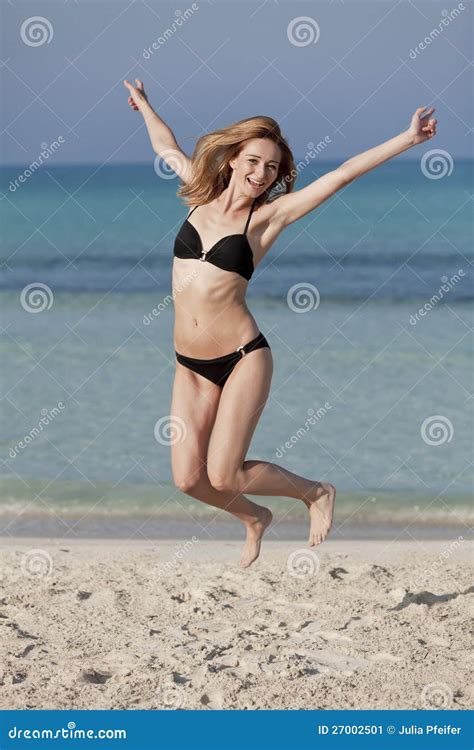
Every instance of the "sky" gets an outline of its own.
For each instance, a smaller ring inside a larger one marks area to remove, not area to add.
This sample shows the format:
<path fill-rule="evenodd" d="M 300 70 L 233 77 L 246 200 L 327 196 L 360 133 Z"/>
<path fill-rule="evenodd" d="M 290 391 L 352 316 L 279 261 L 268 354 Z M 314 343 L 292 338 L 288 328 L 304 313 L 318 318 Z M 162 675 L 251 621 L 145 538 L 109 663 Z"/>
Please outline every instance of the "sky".
<path fill-rule="evenodd" d="M 58 0 L 47 2 L 1 0 L 1 165 L 29 165 L 45 147 L 57 142 L 48 165 L 91 163 L 109 164 L 148 162 L 152 151 L 142 116 L 129 108 L 123 80 L 142 79 L 151 105 L 172 129 L 182 149 L 190 155 L 198 136 L 254 114 L 274 116 L 298 159 L 308 152 L 308 144 L 321 144 L 319 154 L 321 159 L 342 160 L 391 138 L 408 127 L 412 115 L 418 106 L 435 106 L 438 125 L 436 148 L 446 149 L 455 158 L 472 157 L 472 18 L 473 2 L 410 0 L 321 0 L 310 2 L 275 0 L 211 0 L 164 2 L 153 0 Z M 409 151 L 397 158 L 415 158 Z"/>

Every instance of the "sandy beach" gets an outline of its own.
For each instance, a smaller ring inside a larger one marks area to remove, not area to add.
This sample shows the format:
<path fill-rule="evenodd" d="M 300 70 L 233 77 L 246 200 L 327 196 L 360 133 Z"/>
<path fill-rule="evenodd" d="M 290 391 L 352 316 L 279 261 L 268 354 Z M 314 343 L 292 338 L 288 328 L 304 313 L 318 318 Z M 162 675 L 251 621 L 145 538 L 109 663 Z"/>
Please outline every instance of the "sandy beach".
<path fill-rule="evenodd" d="M 460 538 L 445 542 L 327 541 L 312 553 L 302 542 L 266 542 L 260 559 L 246 572 L 237 566 L 241 547 L 238 542 L 181 541 L 155 542 L 86 541 L 81 540 L 1 539 L 0 566 L 0 708 L 113 709 L 333 709 L 442 708 L 467 709 L 472 707 L 469 607 L 474 589 L 471 575 L 472 545 Z"/>

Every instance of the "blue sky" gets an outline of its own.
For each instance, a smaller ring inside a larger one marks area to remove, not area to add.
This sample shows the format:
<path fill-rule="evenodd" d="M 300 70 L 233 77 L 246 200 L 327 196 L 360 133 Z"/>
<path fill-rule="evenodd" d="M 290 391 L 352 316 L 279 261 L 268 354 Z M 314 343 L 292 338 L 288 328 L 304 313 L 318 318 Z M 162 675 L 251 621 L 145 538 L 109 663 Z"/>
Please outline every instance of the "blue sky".
<path fill-rule="evenodd" d="M 197 137 L 205 132 L 255 114 L 267 114 L 278 120 L 297 157 L 305 155 L 309 144 L 327 140 L 322 159 L 345 159 L 391 137 L 406 128 L 417 105 L 435 106 L 438 123 L 437 147 L 447 149 L 454 158 L 472 156 L 472 75 L 468 66 L 472 55 L 472 4 L 413 0 L 291 2 L 282 0 L 177 2 L 90 0 L 42 2 L 2 1 L 2 126 L 0 158 L 3 165 L 28 164 L 39 155 L 42 146 L 62 137 L 64 141 L 48 164 L 146 162 L 152 154 L 142 117 L 129 108 L 123 79 L 143 79 L 151 104 L 174 131 L 180 145 L 190 155 Z M 415 158 L 410 151 L 397 158 Z"/>

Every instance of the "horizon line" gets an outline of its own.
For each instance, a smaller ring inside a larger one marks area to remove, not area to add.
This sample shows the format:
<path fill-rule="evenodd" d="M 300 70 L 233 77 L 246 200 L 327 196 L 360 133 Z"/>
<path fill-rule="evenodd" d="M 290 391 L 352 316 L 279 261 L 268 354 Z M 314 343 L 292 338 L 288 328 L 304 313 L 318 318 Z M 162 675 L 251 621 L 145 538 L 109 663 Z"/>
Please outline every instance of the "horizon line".
<path fill-rule="evenodd" d="M 106 167 L 145 166 L 149 166 L 153 164 L 155 156 L 148 161 L 133 161 L 113 162 L 109 164 L 101 163 L 100 161 L 90 162 L 83 162 L 79 161 L 71 162 L 61 162 L 53 164 L 47 164 L 45 161 L 38 169 L 38 171 L 46 166 L 50 168 L 86 166 L 95 167 L 99 166 Z M 14 168 L 19 169 L 29 167 L 34 161 L 26 163 L 0 163 L 0 169 Z M 332 163 L 341 159 L 345 159 L 346 157 L 323 158 L 319 159 L 317 157 L 310 162 L 305 166 L 310 166 L 311 163 Z M 454 161 L 474 161 L 474 156 L 455 156 L 451 155 Z M 421 159 L 406 158 L 402 158 L 397 161 L 409 164 L 418 164 Z M 394 164 L 393 160 L 389 161 L 378 166 L 388 166 Z M 294 157 L 296 164 L 305 156 L 300 157 Z"/>

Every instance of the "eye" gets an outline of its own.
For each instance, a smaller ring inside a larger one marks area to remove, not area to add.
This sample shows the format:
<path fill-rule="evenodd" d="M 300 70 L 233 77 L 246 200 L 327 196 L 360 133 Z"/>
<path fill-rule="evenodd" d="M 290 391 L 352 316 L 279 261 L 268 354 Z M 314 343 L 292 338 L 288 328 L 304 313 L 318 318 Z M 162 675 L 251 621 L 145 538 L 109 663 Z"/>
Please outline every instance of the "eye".
<path fill-rule="evenodd" d="M 248 161 L 251 163 L 257 163 L 257 160 L 253 158 L 249 158 Z"/>

